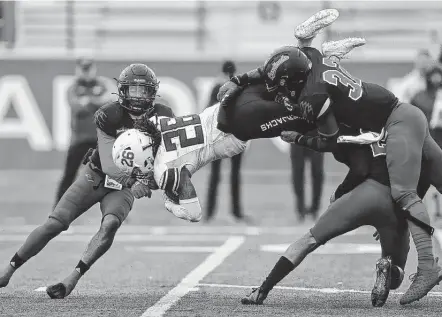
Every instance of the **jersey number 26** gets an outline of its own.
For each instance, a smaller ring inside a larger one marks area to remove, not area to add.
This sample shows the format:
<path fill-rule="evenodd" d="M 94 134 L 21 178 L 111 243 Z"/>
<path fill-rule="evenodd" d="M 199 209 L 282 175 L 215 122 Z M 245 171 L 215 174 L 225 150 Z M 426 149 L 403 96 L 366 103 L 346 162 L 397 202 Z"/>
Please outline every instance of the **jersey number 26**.
<path fill-rule="evenodd" d="M 330 84 L 335 85 L 333 86 L 338 86 L 338 82 L 349 89 L 349 96 L 352 100 L 356 101 L 362 97 L 363 91 L 362 84 L 361 80 L 356 78 L 349 74 L 346 70 L 336 63 L 331 60 L 327 58 L 323 58 L 323 64 L 330 67 L 334 67 L 337 69 L 327 70 L 323 73 L 323 80 Z"/>
<path fill-rule="evenodd" d="M 186 116 L 172 118 L 164 118 L 160 119 L 160 123 L 164 145 L 167 152 L 173 151 L 177 151 L 177 145 L 171 140 L 178 137 L 180 147 L 184 148 L 196 145 L 204 144 L 204 135 L 201 123 L 201 118 L 197 115 L 190 115 Z M 186 127 L 193 127 L 194 132 L 194 136 L 190 137 L 187 134 Z"/>

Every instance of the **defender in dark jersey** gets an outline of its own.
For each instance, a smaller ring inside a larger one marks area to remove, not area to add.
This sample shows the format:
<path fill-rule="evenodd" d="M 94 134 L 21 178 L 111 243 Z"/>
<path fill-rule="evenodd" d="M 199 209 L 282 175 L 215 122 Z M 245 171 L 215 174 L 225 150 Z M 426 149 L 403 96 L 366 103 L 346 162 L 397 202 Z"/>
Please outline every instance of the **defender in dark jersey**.
<path fill-rule="evenodd" d="M 431 235 L 433 231 L 428 214 L 416 190 L 420 173 L 421 161 L 423 154 L 433 167 L 432 174 L 432 184 L 442 193 L 442 151 L 430 136 L 426 119 L 422 112 L 414 106 L 402 103 L 389 91 L 378 85 L 364 82 L 352 76 L 343 68 L 336 63 L 322 56 L 320 52 L 310 47 L 298 48 L 290 45 L 276 50 L 266 62 L 264 67 L 234 78 L 235 84 L 245 85 L 251 82 L 265 82 L 268 92 L 274 95 L 282 94 L 294 105 L 292 114 L 317 123 L 319 136 L 315 137 L 308 137 L 296 132 L 283 132 L 282 136 L 283 140 L 311 148 L 318 151 L 334 151 L 339 132 L 338 123 L 354 128 L 380 132 L 384 127 L 387 132 L 387 164 L 391 185 L 391 195 L 407 217 L 412 235 L 418 252 L 418 265 L 416 277 L 408 290 L 401 299 L 401 304 L 407 304 L 422 298 L 437 284 L 442 280 L 441 269 L 433 255 Z"/>
<path fill-rule="evenodd" d="M 78 264 L 71 274 L 61 282 L 47 288 L 48 295 L 52 298 L 63 298 L 69 295 L 83 275 L 111 246 L 116 232 L 132 208 L 134 197 L 139 198 L 146 196 L 150 197 L 151 191 L 150 185 L 141 183 L 134 178 L 121 173 L 112 161 L 112 147 L 116 137 L 125 130 L 133 128 L 137 121 L 146 116 L 161 115 L 173 117 L 171 109 L 163 105 L 153 103 L 158 89 L 158 81 L 153 71 L 144 64 L 132 64 L 124 69 L 120 75 L 118 82 L 119 100 L 108 104 L 100 108 L 95 115 L 95 122 L 97 126 L 98 146 L 89 157 L 85 159 L 86 166 L 84 171 L 68 189 L 62 197 L 45 223 L 33 231 L 22 246 L 12 258 L 10 262 L 0 275 L 0 287 L 5 287 L 16 270 L 28 260 L 40 252 L 49 241 L 68 228 L 71 223 L 95 204 L 99 203 L 103 215 L 99 231 L 92 239 Z M 126 164 L 134 164 L 129 157 Z"/>
<path fill-rule="evenodd" d="M 281 257 L 266 279 L 259 288 L 253 289 L 249 295 L 242 299 L 242 304 L 262 304 L 272 288 L 300 264 L 307 255 L 331 239 L 364 225 L 370 225 L 376 228 L 380 236 L 380 241 L 382 249 L 382 257 L 376 264 L 377 277 L 371 298 L 373 306 L 379 307 L 384 305 L 391 289 L 398 289 L 403 279 L 405 266 L 409 249 L 409 235 L 408 226 L 402 212 L 392 201 L 390 193 L 388 172 L 386 162 L 386 146 L 381 142 L 368 145 L 339 145 L 333 154 L 337 160 L 348 165 L 349 171 L 344 181 L 337 189 L 335 193 L 335 199 L 313 227 L 301 238 L 292 244 Z M 419 196 L 423 197 L 428 189 L 430 181 L 428 170 L 423 169 L 418 188 Z"/>

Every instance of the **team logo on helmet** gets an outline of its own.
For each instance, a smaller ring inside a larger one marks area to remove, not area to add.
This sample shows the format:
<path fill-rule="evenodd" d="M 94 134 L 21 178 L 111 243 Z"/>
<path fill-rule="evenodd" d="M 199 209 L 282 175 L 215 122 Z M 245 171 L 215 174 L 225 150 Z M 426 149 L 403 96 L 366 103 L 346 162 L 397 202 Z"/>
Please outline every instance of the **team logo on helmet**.
<path fill-rule="evenodd" d="M 278 69 L 285 61 L 289 60 L 289 56 L 285 55 L 281 55 L 280 58 L 272 63 L 272 67 L 270 71 L 266 75 L 270 78 L 268 79 L 274 80 Z"/>

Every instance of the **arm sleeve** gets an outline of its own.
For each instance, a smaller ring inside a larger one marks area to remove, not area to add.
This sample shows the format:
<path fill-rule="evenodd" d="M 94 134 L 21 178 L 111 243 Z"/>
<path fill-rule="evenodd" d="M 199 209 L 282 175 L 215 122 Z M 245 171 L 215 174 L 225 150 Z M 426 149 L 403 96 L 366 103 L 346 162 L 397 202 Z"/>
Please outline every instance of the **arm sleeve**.
<path fill-rule="evenodd" d="M 124 185 L 128 183 L 131 177 L 121 172 L 113 162 L 112 155 L 112 148 L 115 141 L 115 138 L 104 133 L 101 129 L 97 128 L 98 148 L 102 170 L 105 174 L 109 176 L 124 186 Z"/>
<path fill-rule="evenodd" d="M 262 68 L 263 67 L 259 67 L 259 68 L 251 70 L 251 71 L 232 77 L 231 81 L 240 86 L 253 85 L 265 83 Z"/>
<path fill-rule="evenodd" d="M 301 135 L 297 138 L 296 143 L 302 146 L 304 146 L 318 152 L 334 152 L 337 148 L 337 140 L 339 133 L 339 128 L 335 118 L 333 114 L 329 113 L 328 115 L 322 118 L 318 122 L 318 136 L 313 136 Z"/>

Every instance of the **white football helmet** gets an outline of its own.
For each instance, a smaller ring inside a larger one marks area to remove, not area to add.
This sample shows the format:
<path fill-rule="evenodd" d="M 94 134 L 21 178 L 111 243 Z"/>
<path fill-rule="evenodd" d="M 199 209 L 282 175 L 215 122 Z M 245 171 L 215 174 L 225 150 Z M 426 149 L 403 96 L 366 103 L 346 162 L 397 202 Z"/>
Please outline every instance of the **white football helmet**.
<path fill-rule="evenodd" d="M 153 143 L 153 139 L 149 136 L 136 129 L 129 129 L 123 133 L 115 140 L 112 151 L 112 155 L 114 163 L 120 170 L 128 175 L 136 176 L 140 178 L 152 173 L 154 166 Z"/>

